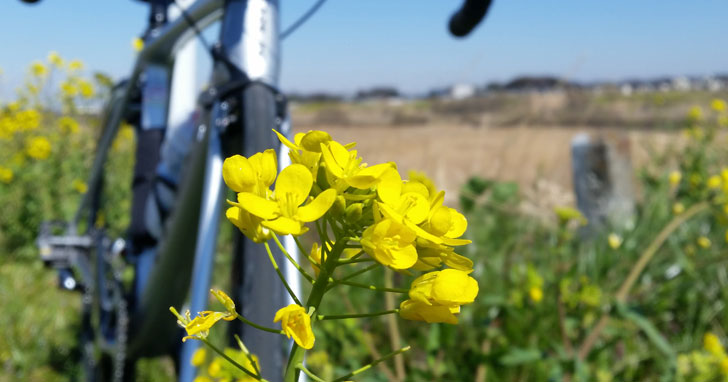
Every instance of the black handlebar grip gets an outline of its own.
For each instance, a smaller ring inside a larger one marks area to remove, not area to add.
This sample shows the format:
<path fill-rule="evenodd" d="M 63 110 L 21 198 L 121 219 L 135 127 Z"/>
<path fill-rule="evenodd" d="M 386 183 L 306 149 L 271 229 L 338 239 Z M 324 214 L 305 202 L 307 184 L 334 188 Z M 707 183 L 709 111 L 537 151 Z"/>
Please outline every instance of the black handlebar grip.
<path fill-rule="evenodd" d="M 452 35 L 459 37 L 463 37 L 470 33 L 482 20 L 487 12 L 493 0 L 466 0 L 462 8 L 451 17 L 449 24 L 449 29 Z"/>

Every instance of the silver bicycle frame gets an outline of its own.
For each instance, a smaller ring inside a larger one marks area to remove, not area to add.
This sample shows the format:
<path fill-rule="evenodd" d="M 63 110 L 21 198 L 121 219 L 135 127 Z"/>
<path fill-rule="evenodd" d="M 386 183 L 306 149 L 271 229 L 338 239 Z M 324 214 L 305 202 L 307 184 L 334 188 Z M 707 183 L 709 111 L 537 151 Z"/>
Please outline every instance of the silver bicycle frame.
<path fill-rule="evenodd" d="M 223 158 L 220 121 L 224 119 L 226 111 L 218 102 L 208 115 L 203 115 L 197 131 L 197 141 L 190 153 L 173 211 L 164 230 L 164 238 L 158 246 L 156 263 L 131 322 L 131 334 L 127 353 L 130 358 L 168 354 L 170 344 L 167 340 L 180 332 L 168 310 L 169 306 L 181 307 L 189 291 L 189 308 L 193 315 L 206 309 L 220 215 L 224 195 L 221 172 Z M 220 40 L 222 48 L 230 62 L 253 80 L 258 80 L 277 87 L 279 66 L 278 33 L 278 0 L 199 0 L 186 10 L 189 18 L 201 30 L 224 16 Z M 131 76 L 126 84 L 112 95 L 89 183 L 90 187 L 74 220 L 77 224 L 98 195 L 104 163 L 130 97 L 130 92 L 144 70 L 152 64 L 169 68 L 178 51 L 195 35 L 186 18 L 179 17 L 157 30 L 140 53 Z M 255 290 L 245 297 L 243 311 L 249 319 L 266 324 L 272 320 L 273 314 L 280 307 L 268 302 L 280 300 L 270 296 L 271 290 L 283 291 L 266 255 L 246 257 L 246 269 L 255 270 Z M 264 378 L 274 382 L 281 379 L 283 343 L 279 335 L 245 331 L 243 337 L 247 346 L 259 355 Z M 198 341 L 187 341 L 183 346 L 180 362 L 180 381 L 191 382 L 196 373 L 189 363 L 192 354 L 198 345 Z M 245 151 L 261 151 L 269 147 L 256 147 L 256 142 L 264 141 L 250 134 L 271 134 L 251 126 L 245 126 Z M 213 73 L 213 86 L 229 80 L 232 76 L 223 65 L 217 65 Z M 184 114 L 195 111 L 175 103 L 164 107 Z M 294 257 L 298 251 L 290 240 L 285 240 L 287 249 Z M 295 279 L 290 281 L 294 286 L 299 284 L 298 273 L 283 270 Z M 278 264 L 285 268 L 287 260 L 278 258 Z M 175 83 L 179 74 L 175 69 L 171 83 Z M 252 246 L 245 244 L 246 251 Z"/>

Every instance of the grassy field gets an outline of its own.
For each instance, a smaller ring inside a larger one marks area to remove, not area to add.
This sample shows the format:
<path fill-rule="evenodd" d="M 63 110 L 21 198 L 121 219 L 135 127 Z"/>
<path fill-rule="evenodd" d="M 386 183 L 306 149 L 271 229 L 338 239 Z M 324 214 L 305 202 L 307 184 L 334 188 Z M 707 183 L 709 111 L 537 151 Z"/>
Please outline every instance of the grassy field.
<path fill-rule="evenodd" d="M 315 329 L 317 342 L 306 363 L 327 381 L 406 344 L 413 350 L 354 378 L 358 381 L 728 381 L 727 333 L 728 266 L 728 152 L 725 148 L 726 104 L 712 101 L 721 93 L 641 94 L 630 97 L 565 93 L 508 95 L 465 101 L 419 101 L 396 104 L 294 104 L 294 120 L 299 130 L 324 129 L 340 142 L 358 141 L 359 154 L 372 164 L 395 160 L 402 175 L 411 170 L 425 171 L 446 193 L 447 204 L 461 208 L 470 223 L 465 236 L 474 242 L 461 253 L 475 261 L 473 276 L 481 285 L 476 302 L 463 308 L 457 325 L 404 321 L 393 315 L 363 320 L 322 321 Z M 42 267 L 33 242 L 40 220 L 69 219 L 80 199 L 98 131 L 98 116 L 83 114 L 83 104 L 105 98 L 108 84 L 102 77 L 49 57 L 49 62 L 35 64 L 28 70 L 27 87 L 13 101 L 0 105 L 0 232 L 0 381 L 67 381 L 79 376 L 78 320 L 79 296 L 56 289 L 56 273 Z M 629 139 L 639 196 L 633 224 L 614 222 L 588 238 L 581 234 L 584 221 L 572 207 L 569 143 L 576 132 Z M 134 145 L 133 131 L 125 127 L 114 146 L 106 187 L 106 208 L 99 223 L 113 235 L 122 235 L 128 222 L 129 192 Z M 322 311 L 346 314 L 363 310 L 388 310 L 400 305 L 399 297 L 341 285 L 323 302 Z M 357 277 L 359 283 L 408 289 L 412 276 L 380 268 Z M 226 289 L 232 226 L 225 220 L 213 285 Z M 174 380 L 171 360 L 145 360 L 138 368 L 140 381 Z M 214 341 L 222 341 L 222 330 L 213 329 Z"/>

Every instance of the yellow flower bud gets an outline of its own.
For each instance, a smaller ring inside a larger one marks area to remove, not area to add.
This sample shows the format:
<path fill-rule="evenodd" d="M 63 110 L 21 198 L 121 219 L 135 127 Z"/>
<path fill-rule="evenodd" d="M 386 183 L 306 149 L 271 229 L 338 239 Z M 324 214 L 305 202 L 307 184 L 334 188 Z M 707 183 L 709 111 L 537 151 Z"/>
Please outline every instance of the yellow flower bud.
<path fill-rule="evenodd" d="M 673 205 L 672 210 L 675 215 L 678 215 L 684 212 L 685 208 L 683 204 L 679 202 L 678 202 Z"/>
<path fill-rule="evenodd" d="M 697 243 L 701 248 L 706 249 L 710 247 L 711 246 L 711 242 L 710 239 L 704 236 L 700 236 L 697 240 Z"/>
<path fill-rule="evenodd" d="M 623 240 L 619 235 L 615 233 L 611 233 L 608 237 L 608 243 L 609 247 L 616 250 L 617 249 L 621 246 Z"/>
<path fill-rule="evenodd" d="M 535 303 L 539 303 L 543 298 L 543 290 L 539 287 L 533 287 L 529 289 L 529 296 L 531 300 Z"/>
<path fill-rule="evenodd" d="M 668 178 L 669 182 L 672 187 L 676 187 L 680 182 L 682 177 L 682 175 L 680 171 L 671 171 Z"/>

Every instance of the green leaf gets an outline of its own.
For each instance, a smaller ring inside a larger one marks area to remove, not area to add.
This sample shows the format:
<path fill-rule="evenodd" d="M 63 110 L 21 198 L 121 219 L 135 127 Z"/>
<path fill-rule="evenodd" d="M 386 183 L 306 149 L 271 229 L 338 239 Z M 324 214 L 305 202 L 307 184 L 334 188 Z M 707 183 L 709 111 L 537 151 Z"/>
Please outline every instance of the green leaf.
<path fill-rule="evenodd" d="M 662 352 L 671 359 L 676 358 L 676 353 L 670 344 L 654 325 L 647 319 L 643 316 L 627 307 L 621 303 L 617 303 L 616 307 L 619 314 L 625 319 L 635 324 L 639 329 L 643 331 L 650 341 Z"/>
<path fill-rule="evenodd" d="M 520 365 L 535 362 L 541 360 L 542 354 L 540 350 L 533 348 L 521 349 L 523 348 L 513 348 L 499 359 L 500 363 L 506 366 Z"/>

